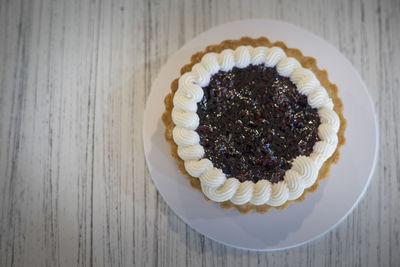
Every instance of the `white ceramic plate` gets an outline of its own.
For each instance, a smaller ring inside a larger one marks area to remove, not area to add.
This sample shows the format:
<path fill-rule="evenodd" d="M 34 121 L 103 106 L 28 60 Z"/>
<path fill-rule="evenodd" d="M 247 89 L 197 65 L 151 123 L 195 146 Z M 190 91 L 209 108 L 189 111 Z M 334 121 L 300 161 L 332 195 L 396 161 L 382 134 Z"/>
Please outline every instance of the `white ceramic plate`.
<path fill-rule="evenodd" d="M 317 238 L 336 226 L 352 211 L 366 190 L 372 175 L 376 162 L 378 146 L 378 130 L 376 118 L 371 98 L 364 83 L 349 61 L 333 46 L 316 36 L 296 26 L 284 22 L 265 20 L 244 20 L 221 25 L 201 34 L 189 42 L 173 55 L 162 69 L 153 84 L 144 115 L 143 132 L 144 149 L 149 171 L 158 190 L 170 207 L 180 218 L 197 231 L 212 239 L 227 245 L 239 248 L 264 251 L 284 249 L 300 245 Z M 290 47 L 299 48 L 304 55 L 316 58 L 319 67 L 328 71 L 330 81 L 337 84 L 340 96 L 344 103 L 344 115 L 349 123 L 345 133 L 347 142 L 341 150 L 341 157 L 339 163 L 333 166 L 329 178 L 321 182 L 319 190 L 313 194 L 308 194 L 304 202 L 291 204 L 285 211 L 272 210 L 266 214 L 251 213 L 244 216 L 235 210 L 222 210 L 217 203 L 207 202 L 199 191 L 192 189 L 187 178 L 178 172 L 177 165 L 169 153 L 170 148 L 164 138 L 164 126 L 161 119 L 164 108 L 163 99 L 170 90 L 170 83 L 179 76 L 179 71 L 182 66 L 190 62 L 191 55 L 198 51 L 204 50 L 207 45 L 217 44 L 226 39 L 237 39 L 243 36 L 257 37 L 266 36 L 272 41 L 282 40 Z"/>

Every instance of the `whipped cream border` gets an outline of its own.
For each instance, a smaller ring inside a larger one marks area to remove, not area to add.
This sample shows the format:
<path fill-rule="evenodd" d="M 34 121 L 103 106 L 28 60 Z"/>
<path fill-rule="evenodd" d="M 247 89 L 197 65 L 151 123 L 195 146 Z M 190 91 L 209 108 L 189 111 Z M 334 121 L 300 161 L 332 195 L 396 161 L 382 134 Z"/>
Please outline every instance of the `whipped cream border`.
<path fill-rule="evenodd" d="M 300 197 L 306 188 L 311 187 L 317 179 L 319 170 L 323 164 L 334 152 L 338 143 L 338 133 L 340 122 L 338 115 L 333 110 L 333 102 L 312 71 L 302 67 L 298 60 L 292 57 L 287 57 L 284 51 L 278 47 L 262 47 L 240 46 L 235 50 L 227 49 L 219 53 L 208 53 L 203 56 L 200 63 L 195 64 L 190 72 L 185 73 L 179 78 L 178 87 L 173 99 L 172 119 L 175 125 L 173 132 L 173 138 L 178 147 L 177 151 L 179 156 L 184 162 L 185 168 L 190 175 L 200 179 L 202 191 L 210 199 L 216 202 L 222 202 L 230 200 L 233 204 L 240 205 L 248 203 L 259 205 L 279 206 L 290 200 L 294 200 Z M 221 70 L 228 71 L 235 67 L 244 68 L 251 64 L 255 65 L 264 64 L 268 67 L 275 67 L 280 75 L 289 78 L 296 86 L 299 93 L 307 96 L 308 104 L 312 107 L 317 109 L 321 122 L 318 128 L 318 134 L 320 141 L 316 142 L 310 156 L 299 156 L 295 158 L 290 169 L 285 172 L 284 180 L 277 183 L 272 183 L 267 180 L 260 180 L 256 183 L 249 181 L 241 182 L 233 177 L 227 178 L 221 169 L 215 168 L 212 162 L 204 157 L 204 149 L 200 144 L 200 138 L 196 130 L 199 125 L 199 118 L 197 114 L 197 104 L 202 98 L 204 93 L 202 87 L 207 86 L 212 75 Z"/>

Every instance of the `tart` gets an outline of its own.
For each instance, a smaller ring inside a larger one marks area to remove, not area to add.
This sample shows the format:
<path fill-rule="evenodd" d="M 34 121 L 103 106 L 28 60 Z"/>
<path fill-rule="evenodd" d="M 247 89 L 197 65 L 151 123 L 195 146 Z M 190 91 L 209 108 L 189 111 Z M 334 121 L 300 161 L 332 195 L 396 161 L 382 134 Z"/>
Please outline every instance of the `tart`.
<path fill-rule="evenodd" d="M 193 187 L 202 191 L 205 199 L 219 203 L 224 209 L 237 208 L 242 214 L 254 210 L 260 213 L 265 213 L 271 208 L 284 209 L 292 202 L 304 200 L 306 194 L 316 190 L 320 181 L 328 176 L 331 165 L 339 160 L 339 149 L 345 142 L 344 133 L 346 122 L 343 116 L 343 106 L 336 86 L 330 82 L 326 71 L 318 69 L 315 59 L 303 56 L 298 49 L 289 48 L 282 42 L 271 43 L 267 38 L 252 39 L 247 36 L 238 40 L 227 40 L 218 45 L 208 46 L 205 51 L 194 54 L 191 59 L 191 63 L 181 68 L 181 76 L 171 83 L 171 92 L 165 98 L 166 111 L 163 115 L 163 121 L 166 126 L 165 136 L 171 147 L 171 155 L 178 161 L 180 171 L 188 176 Z"/>

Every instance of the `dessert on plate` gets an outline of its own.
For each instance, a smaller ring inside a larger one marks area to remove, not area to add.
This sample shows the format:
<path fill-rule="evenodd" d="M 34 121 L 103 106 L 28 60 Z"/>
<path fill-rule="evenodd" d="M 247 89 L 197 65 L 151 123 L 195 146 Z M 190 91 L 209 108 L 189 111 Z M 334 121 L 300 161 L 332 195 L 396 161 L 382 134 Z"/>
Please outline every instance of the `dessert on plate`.
<path fill-rule="evenodd" d="M 256 39 L 245 37 L 238 40 L 227 40 L 218 45 L 208 46 L 205 51 L 193 54 L 191 63 L 181 68 L 181 76 L 171 83 L 171 92 L 165 98 L 166 111 L 163 115 L 163 121 L 166 126 L 165 136 L 171 147 L 171 155 L 178 161 L 180 171 L 189 177 L 193 187 L 202 191 L 206 199 L 219 203 L 225 209 L 236 208 L 244 214 L 253 210 L 265 214 L 270 208 L 285 209 L 290 202 L 304 200 L 306 194 L 317 190 L 319 181 L 327 177 L 332 164 L 339 160 L 339 149 L 345 142 L 344 133 L 346 122 L 343 116 L 343 106 L 336 86 L 330 82 L 326 71 L 318 69 L 315 59 L 303 56 L 298 49 L 289 48 L 282 42 L 271 43 L 264 37 Z"/>

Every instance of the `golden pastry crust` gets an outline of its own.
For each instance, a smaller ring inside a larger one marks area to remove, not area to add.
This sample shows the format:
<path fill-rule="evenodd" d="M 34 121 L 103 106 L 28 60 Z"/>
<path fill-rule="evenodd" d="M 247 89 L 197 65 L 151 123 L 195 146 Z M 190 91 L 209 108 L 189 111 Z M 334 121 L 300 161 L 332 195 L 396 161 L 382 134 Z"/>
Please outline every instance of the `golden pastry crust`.
<path fill-rule="evenodd" d="M 254 47 L 263 46 L 268 47 L 277 46 L 283 49 L 288 57 L 293 57 L 297 59 L 303 67 L 312 70 L 334 103 L 334 111 L 338 114 L 340 121 L 340 128 L 338 132 L 338 144 L 336 149 L 332 156 L 324 163 L 319 172 L 316 182 L 310 187 L 304 190 L 302 196 L 295 200 L 289 200 L 280 206 L 274 207 L 266 204 L 258 206 L 249 203 L 242 205 L 236 205 L 229 201 L 219 203 L 220 207 L 224 209 L 230 209 L 235 208 L 241 213 L 245 214 L 254 211 L 261 213 L 266 213 L 272 208 L 282 210 L 286 208 L 290 203 L 303 201 L 308 193 L 315 192 L 319 186 L 319 182 L 328 177 L 330 171 L 331 165 L 338 162 L 340 155 L 339 149 L 345 144 L 344 132 L 346 128 L 346 120 L 343 116 L 343 104 L 338 95 L 338 90 L 337 86 L 328 80 L 328 74 L 326 70 L 321 70 L 317 67 L 316 60 L 311 57 L 305 57 L 299 49 L 293 48 L 288 48 L 285 43 L 280 41 L 272 43 L 266 38 L 262 37 L 255 39 L 248 37 L 243 37 L 238 40 L 225 40 L 219 44 L 207 46 L 204 51 L 194 54 L 191 58 L 191 62 L 181 68 L 181 75 L 190 71 L 195 64 L 201 61 L 202 56 L 210 52 L 220 53 L 225 49 L 235 49 L 240 46 L 245 45 L 249 45 Z M 172 131 L 175 126 L 172 120 L 171 113 L 173 106 L 173 97 L 178 87 L 178 78 L 171 83 L 171 92 L 164 98 L 165 107 L 165 111 L 162 116 L 162 120 L 166 127 L 165 133 L 165 137 L 170 146 L 170 152 L 172 156 L 178 163 L 178 167 L 181 172 L 190 179 L 191 186 L 197 190 L 202 191 L 199 179 L 191 176 L 185 169 L 183 160 L 178 157 L 177 150 L 177 146 L 174 141 L 172 135 Z M 204 198 L 209 201 L 209 199 L 203 194 Z"/>

